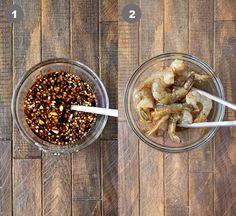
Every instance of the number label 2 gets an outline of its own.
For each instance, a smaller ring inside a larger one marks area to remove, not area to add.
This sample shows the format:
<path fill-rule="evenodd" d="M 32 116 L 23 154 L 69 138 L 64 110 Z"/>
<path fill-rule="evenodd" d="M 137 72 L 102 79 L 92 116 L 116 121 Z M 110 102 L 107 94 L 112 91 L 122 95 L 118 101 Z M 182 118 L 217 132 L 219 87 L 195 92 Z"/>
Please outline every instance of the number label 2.
<path fill-rule="evenodd" d="M 135 19 L 136 18 L 135 14 L 135 10 L 130 10 L 129 13 L 130 14 L 129 17 L 131 19 Z"/>

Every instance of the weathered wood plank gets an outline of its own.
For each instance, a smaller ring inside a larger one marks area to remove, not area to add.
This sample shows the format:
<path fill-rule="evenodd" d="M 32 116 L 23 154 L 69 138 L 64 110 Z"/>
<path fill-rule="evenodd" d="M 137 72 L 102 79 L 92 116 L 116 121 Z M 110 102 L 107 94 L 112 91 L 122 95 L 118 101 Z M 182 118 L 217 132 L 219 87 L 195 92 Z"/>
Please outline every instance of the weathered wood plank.
<path fill-rule="evenodd" d="M 9 216 L 12 214 L 12 182 L 11 155 L 11 141 L 6 141 L 0 140 L 0 215 Z"/>
<path fill-rule="evenodd" d="M 53 58 L 60 57 L 70 58 L 70 2 L 65 0 L 52 0 L 46 1 L 48 0 L 42 0 L 42 41 L 43 59 Z"/>
<path fill-rule="evenodd" d="M 146 216 L 159 215 L 159 216 L 164 215 L 164 192 L 163 183 L 164 179 L 163 172 L 163 153 L 154 149 L 142 142 L 140 142 L 140 148 L 139 152 L 140 158 L 140 215 Z M 140 5 L 142 12 L 142 18 L 140 22 L 140 53 L 141 63 L 163 52 L 163 38 L 164 16 L 164 0 L 152 0 L 147 3 L 146 1 L 142 0 Z M 153 15 L 158 13 L 158 16 Z"/>
<path fill-rule="evenodd" d="M 215 16 L 216 20 L 236 20 L 236 12 L 235 10 L 236 0 L 216 0 L 215 3 Z"/>
<path fill-rule="evenodd" d="M 235 128 L 223 128 L 218 131 L 216 138 L 215 149 L 215 216 L 226 215 L 234 215 L 236 211 L 236 166 L 236 147 Z M 232 101 L 236 101 L 236 87 L 235 83 L 236 73 L 235 74 L 236 60 L 235 58 L 236 54 L 236 21 L 230 21 L 224 22 L 218 21 L 220 22 L 216 22 L 216 28 L 215 32 L 216 36 L 215 47 L 215 66 L 216 70 L 220 77 L 224 85 L 227 100 Z M 226 118 L 233 119 L 236 117 L 235 113 L 230 114 L 228 111 Z"/>
<path fill-rule="evenodd" d="M 42 211 L 41 210 L 41 159 L 13 159 L 13 174 L 14 172 L 13 179 L 13 215 L 19 216 L 26 215 L 26 216 L 30 215 L 41 216 Z"/>
<path fill-rule="evenodd" d="M 43 188 L 42 195 L 43 199 L 42 200 L 43 215 L 47 216 L 50 215 L 62 215 L 64 216 L 71 215 L 71 204 L 72 206 L 71 197 L 71 180 L 72 182 L 71 175 L 71 155 L 61 156 L 43 155 L 42 160 L 42 180 Z"/>
<path fill-rule="evenodd" d="M 140 53 L 141 63 L 142 63 L 155 56 L 159 54 L 163 53 L 164 43 L 163 45 L 164 36 L 163 32 L 164 24 L 164 1 L 162 0 L 150 0 L 147 5 L 147 3 L 145 0 L 141 0 L 140 6 L 142 11 L 142 18 L 140 22 Z"/>
<path fill-rule="evenodd" d="M 210 65 L 213 66 L 213 62 L 214 36 L 214 23 L 213 15 L 214 17 L 213 4 L 214 4 L 213 0 L 203 0 L 199 1 L 195 0 L 190 0 L 189 3 L 189 10 L 190 15 L 189 20 L 190 18 L 189 29 L 189 52 L 197 56 L 206 62 Z"/>
<path fill-rule="evenodd" d="M 101 40 L 101 51 L 100 56 L 101 54 L 100 60 L 101 58 L 100 65 L 100 70 L 101 78 L 105 86 L 108 93 L 109 100 L 111 109 L 112 108 L 117 109 L 118 105 L 117 102 L 118 94 L 117 90 L 118 80 L 118 26 L 117 22 L 102 22 L 101 24 L 100 22 Z M 109 118 L 105 129 L 102 134 L 101 138 L 104 139 L 112 139 L 117 138 L 117 119 L 115 118 Z"/>
<path fill-rule="evenodd" d="M 118 215 L 118 140 L 111 140 L 109 141 L 102 141 L 102 171 L 103 199 L 103 214 L 104 216 L 108 216 L 110 215 L 114 216 Z"/>
<path fill-rule="evenodd" d="M 121 15 L 121 12 L 124 6 L 128 5 L 127 1 L 123 0 L 119 0 L 118 3 L 118 10 L 119 14 L 118 21 L 119 19 L 118 26 L 118 33 L 119 37 L 118 42 L 118 70 L 119 68 L 118 77 L 118 101 L 119 113 L 119 117 L 118 121 L 123 121 L 126 119 L 125 116 L 123 104 L 124 104 L 124 96 L 125 88 L 129 78 L 133 73 L 136 68 L 138 67 L 139 63 L 139 23 L 135 23 L 131 24 L 124 21 Z M 139 0 L 132 0 L 128 2 L 134 4 L 139 5 Z"/>
<path fill-rule="evenodd" d="M 93 200 L 79 200 L 73 205 L 73 209 L 72 216 L 98 216 L 102 215 L 101 205 L 101 201 Z"/>
<path fill-rule="evenodd" d="M 73 154 L 73 161 L 72 165 L 73 169 L 73 177 L 72 182 L 73 190 L 72 197 L 73 195 L 73 200 L 84 199 L 100 199 L 100 141 L 97 141 L 90 146 L 78 152 Z"/>
<path fill-rule="evenodd" d="M 139 215 L 139 163 L 138 140 L 137 136 L 133 133 L 129 127 L 126 122 L 119 122 L 118 128 L 118 187 L 118 201 L 119 215 L 127 215 L 134 216 Z"/>
<path fill-rule="evenodd" d="M 181 154 L 165 154 L 164 164 L 165 174 L 165 199 L 166 207 L 165 211 L 166 215 L 172 215 L 174 209 L 176 208 L 176 215 L 188 215 L 188 208 L 189 200 L 188 196 L 189 192 L 189 180 L 188 182 L 189 172 L 188 170 L 189 166 L 189 153 L 183 153 Z M 165 47 L 165 52 L 188 52 L 189 44 L 189 21 L 188 0 L 180 0 L 176 1 L 172 0 L 165 0 L 165 37 L 164 41 Z"/>
<path fill-rule="evenodd" d="M 12 123 L 11 119 L 10 106 L 12 91 L 12 67 L 11 63 L 12 57 L 12 25 L 7 21 L 5 16 L 5 12 L 10 5 L 11 5 L 12 1 L 2 0 L 4 1 L 0 1 L 0 64 L 0 112 L 0 125 L 1 123 L 0 132 L 0 215 L 8 216 L 12 215 L 12 196 L 11 189 L 12 185 L 11 164 L 11 143 Z"/>
<path fill-rule="evenodd" d="M 140 145 L 140 215 L 147 216 L 157 215 L 160 216 L 164 215 L 164 193 L 163 182 L 164 181 L 163 174 L 163 153 L 160 152 L 141 142 Z"/>
<path fill-rule="evenodd" d="M 183 209 L 188 208 L 188 157 L 188 153 L 184 153 L 180 154 L 165 154 L 165 166 L 164 164 L 165 172 L 165 188 L 166 208 L 166 212 L 168 212 L 168 208 L 180 208 L 178 207 L 185 208 Z"/>
<path fill-rule="evenodd" d="M 165 37 L 164 41 L 165 48 L 165 52 L 174 52 L 172 51 L 181 52 L 188 52 L 189 46 L 188 38 L 189 30 L 189 22 L 188 15 L 189 17 L 188 8 L 188 0 L 165 0 L 165 32 Z"/>
<path fill-rule="evenodd" d="M 128 2 L 124 0 L 120 0 L 118 7 L 119 13 L 118 32 L 119 36 L 118 45 L 118 66 L 119 70 L 118 77 L 118 106 L 119 110 L 118 129 L 118 207 L 119 215 L 139 215 L 139 143 L 138 139 L 131 130 L 126 122 L 121 122 L 125 120 L 123 103 L 124 93 L 125 87 L 129 78 L 139 63 L 139 23 L 130 24 L 124 21 L 120 14 L 123 8 Z M 139 0 L 133 0 L 129 2 L 139 5 Z"/>
<path fill-rule="evenodd" d="M 189 215 L 193 216 L 198 215 L 210 216 L 214 215 L 213 211 L 214 207 L 213 200 L 213 173 L 203 172 L 193 172 L 195 173 L 190 173 L 190 192 L 189 190 L 190 196 L 190 204 Z"/>
<path fill-rule="evenodd" d="M 72 57 L 77 60 L 83 62 L 97 73 L 99 73 L 99 1 L 95 0 L 84 0 L 86 1 L 71 0 L 71 15 L 72 49 Z M 100 155 L 100 141 L 97 141 L 90 146 L 77 153 L 73 153 L 73 161 L 72 168 L 73 178 L 72 185 L 73 209 L 77 208 L 76 206 L 80 205 L 80 212 L 86 212 L 88 208 L 79 204 L 79 199 L 93 199 L 97 200 L 101 198 L 101 194 L 100 179 L 101 178 L 100 167 L 101 160 Z"/>
<path fill-rule="evenodd" d="M 72 202 L 71 197 L 72 197 L 71 193 L 72 188 L 71 183 L 72 179 L 71 164 L 71 155 L 67 155 L 58 157 L 53 157 L 53 156 L 44 154 L 42 158 L 42 162 L 43 194 L 42 193 L 43 201 L 43 215 L 71 215 L 71 208 Z M 51 58 L 60 57 L 70 57 L 70 2 L 65 0 L 56 1 L 52 0 L 46 1 L 47 0 L 42 0 L 42 8 L 43 6 L 42 15 L 42 54 L 43 60 Z"/>
<path fill-rule="evenodd" d="M 14 87 L 25 72 L 31 67 L 40 62 L 41 58 L 41 43 L 40 41 L 41 29 L 40 25 L 41 17 L 40 9 L 41 10 L 41 0 L 26 1 L 28 0 L 17 0 L 13 2 L 19 5 L 23 8 L 24 16 L 29 18 L 23 19 L 20 23 L 14 24 L 14 44 L 13 50 L 14 54 L 13 71 L 14 72 L 13 77 Z M 21 135 L 16 126 L 14 126 L 13 137 L 13 154 L 14 158 L 27 158 L 40 157 L 41 153 L 36 147 L 26 141 Z"/>
<path fill-rule="evenodd" d="M 100 0 L 100 21 L 118 21 L 118 0 Z"/>
<path fill-rule="evenodd" d="M 87 65 L 97 73 L 99 72 L 99 14 L 99 1 L 95 0 L 86 0 L 82 1 L 76 0 L 71 0 L 71 22 L 72 30 L 71 28 L 72 36 L 72 58 L 73 58 Z"/>
<path fill-rule="evenodd" d="M 189 207 L 190 215 L 196 215 L 200 214 L 205 215 L 213 215 L 213 208 L 214 204 L 213 193 L 213 156 L 213 148 L 214 140 L 212 140 L 205 145 L 197 149 L 190 152 L 190 171 L 189 188 L 190 186 L 189 196 L 190 202 Z M 189 5 L 190 13 L 189 40 L 189 52 L 197 56 L 208 63 L 212 66 L 213 65 L 214 33 L 213 25 L 214 23 L 213 17 L 214 15 L 213 6 L 214 2 L 211 0 L 204 0 L 200 1 L 194 0 L 190 0 Z"/>
<path fill-rule="evenodd" d="M 118 42 L 118 66 L 119 70 L 118 75 L 118 93 L 119 91 L 118 97 L 119 117 L 119 121 L 123 121 L 127 118 L 125 118 L 124 107 L 123 108 L 124 102 L 124 96 L 125 90 L 128 80 L 138 66 L 139 64 L 139 41 L 138 24 L 136 23 L 132 24 L 128 24 L 127 22 L 121 20 L 118 24 L 119 39 Z"/>

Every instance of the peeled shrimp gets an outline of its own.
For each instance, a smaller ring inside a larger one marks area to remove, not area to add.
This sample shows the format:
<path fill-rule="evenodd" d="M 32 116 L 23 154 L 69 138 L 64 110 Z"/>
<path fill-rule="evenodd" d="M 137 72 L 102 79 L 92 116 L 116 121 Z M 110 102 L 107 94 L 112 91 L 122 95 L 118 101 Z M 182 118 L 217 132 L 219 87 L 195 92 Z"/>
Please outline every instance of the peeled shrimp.
<path fill-rule="evenodd" d="M 193 121 L 193 117 L 191 113 L 189 113 L 191 112 L 187 110 L 183 110 L 181 119 L 180 119 L 179 123 L 182 124 L 191 124 Z"/>
<path fill-rule="evenodd" d="M 141 118 L 147 121 L 148 120 L 150 120 L 150 109 L 154 108 L 154 99 L 152 95 L 151 90 L 148 88 L 145 87 L 139 91 L 135 92 L 134 96 L 134 100 L 137 105 L 137 109 L 139 112 Z"/>
<path fill-rule="evenodd" d="M 211 110 L 213 105 L 211 100 L 208 98 L 200 94 L 196 91 L 191 91 L 187 94 L 186 99 L 186 103 L 192 105 L 195 109 L 199 109 L 198 104 L 201 104 L 202 107 L 200 112 L 198 116 L 194 121 L 195 122 L 201 122 L 206 121 L 209 114 Z"/>
<path fill-rule="evenodd" d="M 167 87 L 173 84 L 174 84 L 174 75 L 173 70 L 169 67 L 165 68 L 165 69 L 158 71 L 145 81 L 143 85 L 138 89 L 140 89 L 145 88 L 143 87 L 149 88 L 152 90 L 152 94 L 155 99 L 156 100 L 158 101 L 165 97 L 166 97 L 167 94 L 169 94 Z"/>
<path fill-rule="evenodd" d="M 174 72 L 177 73 L 181 72 L 185 69 L 185 65 L 183 61 L 184 60 L 175 59 L 177 60 L 175 60 L 171 63 L 170 67 L 173 68 Z"/>
<path fill-rule="evenodd" d="M 187 105 L 185 104 L 172 104 L 168 105 L 158 105 L 157 104 L 156 109 L 152 114 L 153 120 L 159 121 L 157 120 L 159 120 L 164 116 L 175 113 L 181 112 L 185 109 L 187 109 Z"/>
<path fill-rule="evenodd" d="M 177 123 L 181 118 L 180 114 L 178 113 L 176 113 L 172 115 L 170 119 L 170 121 L 168 127 L 168 133 L 172 141 L 179 144 L 180 142 L 181 144 L 181 142 L 180 138 L 176 135 L 176 129 Z"/>
<path fill-rule="evenodd" d="M 165 123 L 169 118 L 169 115 L 164 115 L 166 116 L 161 117 L 161 119 L 157 121 L 156 125 L 153 127 L 155 128 L 153 128 L 149 131 L 147 135 L 149 136 L 155 132 L 156 132 L 160 129 L 161 125 Z"/>
<path fill-rule="evenodd" d="M 162 104 L 170 104 L 174 103 L 179 100 L 185 97 L 188 93 L 192 87 L 194 83 L 195 79 L 195 78 L 194 74 L 191 73 L 187 78 L 185 82 L 182 87 L 179 87 L 172 92 L 165 96 L 165 98 L 161 99 L 159 102 Z"/>

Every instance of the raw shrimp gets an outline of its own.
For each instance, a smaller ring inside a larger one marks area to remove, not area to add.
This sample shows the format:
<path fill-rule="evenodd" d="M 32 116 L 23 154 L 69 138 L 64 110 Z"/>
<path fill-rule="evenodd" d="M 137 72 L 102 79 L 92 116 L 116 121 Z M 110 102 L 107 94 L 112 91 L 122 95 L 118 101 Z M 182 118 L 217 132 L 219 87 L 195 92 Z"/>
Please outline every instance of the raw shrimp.
<path fill-rule="evenodd" d="M 199 109 L 198 104 L 201 104 L 202 107 L 200 112 L 196 119 L 195 118 L 194 122 L 201 122 L 206 121 L 209 114 L 211 110 L 213 105 L 211 100 L 208 98 L 200 94 L 196 91 L 192 91 L 188 93 L 186 97 L 186 103 L 192 105 L 195 109 Z"/>
<path fill-rule="evenodd" d="M 155 105 L 154 99 L 151 92 L 150 88 L 147 88 L 145 87 L 139 91 L 135 92 L 134 95 L 134 100 L 137 106 L 137 110 L 139 111 L 139 114 L 141 118 L 147 121 L 150 120 L 151 115 L 150 113 L 150 109 L 154 108 L 154 103 Z"/>
<path fill-rule="evenodd" d="M 175 113 L 181 112 L 185 109 L 188 109 L 187 104 L 174 104 L 166 105 L 159 104 L 155 106 L 157 107 L 156 108 L 155 110 L 152 114 L 153 120 L 157 121 L 161 119 L 164 116 Z"/>
<path fill-rule="evenodd" d="M 186 110 L 183 110 L 181 119 L 180 119 L 179 123 L 182 124 L 191 124 L 193 121 L 193 117 L 190 111 L 189 111 L 185 109 Z"/>
<path fill-rule="evenodd" d="M 163 86 L 165 88 L 170 85 L 174 84 L 174 73 L 172 69 L 173 68 L 167 67 L 163 69 L 161 69 L 153 74 L 146 80 L 145 80 L 143 84 L 139 86 L 138 91 L 144 88 L 144 87 L 151 88 L 153 82 L 159 82 L 161 86 Z"/>
<path fill-rule="evenodd" d="M 162 104 L 170 104 L 174 103 L 179 100 L 185 97 L 188 93 L 192 87 L 194 83 L 195 79 L 195 77 L 193 73 L 191 73 L 187 78 L 183 86 L 176 89 L 171 93 L 167 94 L 164 98 L 159 101 Z"/>
<path fill-rule="evenodd" d="M 180 138 L 176 135 L 176 130 L 177 122 L 181 119 L 181 115 L 178 113 L 176 113 L 172 115 L 170 119 L 170 121 L 168 127 L 168 133 L 172 141 L 179 144 L 180 142 L 181 144 L 181 142 Z"/>
<path fill-rule="evenodd" d="M 169 118 L 169 115 L 164 115 L 166 116 L 161 117 L 161 119 L 157 121 L 156 125 L 153 127 L 155 128 L 153 128 L 149 131 L 147 135 L 149 136 L 155 132 L 156 132 L 160 129 L 161 125 L 165 123 Z"/>
<path fill-rule="evenodd" d="M 180 72 L 182 73 L 176 74 L 176 80 L 175 84 L 177 85 L 181 85 L 181 83 L 183 83 L 187 76 L 188 78 L 189 74 L 194 74 L 195 81 L 199 82 L 206 81 L 210 80 L 211 78 L 211 76 L 204 74 L 200 74 L 196 72 L 192 71 L 191 72 L 185 71 Z"/>
<path fill-rule="evenodd" d="M 185 64 L 184 64 L 183 60 L 175 59 L 171 64 L 170 66 L 174 71 L 176 73 L 182 72 L 185 68 Z"/>

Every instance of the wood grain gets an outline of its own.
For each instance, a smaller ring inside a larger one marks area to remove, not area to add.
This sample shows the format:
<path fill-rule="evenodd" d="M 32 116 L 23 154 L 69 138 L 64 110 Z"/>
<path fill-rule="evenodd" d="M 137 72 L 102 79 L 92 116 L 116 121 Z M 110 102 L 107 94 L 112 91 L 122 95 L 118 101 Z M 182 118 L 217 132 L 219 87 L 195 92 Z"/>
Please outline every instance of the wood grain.
<path fill-rule="evenodd" d="M 61 57 L 70 58 L 70 1 L 64 0 L 42 0 L 42 40 L 43 58 L 44 60 L 50 58 L 56 58 Z"/>
<path fill-rule="evenodd" d="M 21 5 L 25 17 L 31 17 L 28 19 L 24 19 L 19 23 L 14 25 L 14 32 L 13 49 L 14 53 L 13 70 L 14 72 L 13 77 L 14 87 L 26 72 L 26 71 L 36 64 L 40 62 L 41 58 L 41 44 L 40 40 L 41 36 L 41 26 L 40 28 L 41 14 L 40 12 L 41 8 L 41 4 L 40 0 L 26 1 L 28 0 L 17 0 L 13 3 Z M 41 152 L 32 144 L 27 142 L 22 136 L 18 130 L 16 126 L 14 126 L 13 137 L 13 154 L 14 158 L 33 158 L 41 156 Z"/>
<path fill-rule="evenodd" d="M 11 163 L 11 143 L 12 123 L 11 119 L 10 106 L 12 90 L 12 65 L 11 67 L 12 51 L 11 43 L 12 39 L 12 26 L 6 19 L 5 14 L 5 10 L 10 6 L 12 2 L 4 0 L 0 2 L 0 125 L 1 123 L 0 132 L 0 215 L 9 216 L 12 214 L 12 197 L 11 190 L 12 186 Z"/>
<path fill-rule="evenodd" d="M 141 142 L 140 145 L 140 215 L 147 216 L 153 216 L 157 215 L 160 216 L 164 215 L 164 190 L 163 183 L 164 179 L 163 172 L 163 153 L 160 152 Z"/>
<path fill-rule="evenodd" d="M 73 209 L 72 216 L 98 216 L 102 215 L 101 206 L 101 201 L 91 200 L 79 200 L 73 205 Z"/>
<path fill-rule="evenodd" d="M 97 73 L 99 73 L 99 1 L 93 0 L 77 1 L 79 0 L 71 0 L 71 31 L 72 43 L 71 50 L 73 58 L 84 63 L 92 69 Z M 90 146 L 77 153 L 73 153 L 73 162 L 72 166 L 73 178 L 72 185 L 73 209 L 77 209 L 79 205 L 80 210 L 79 211 L 83 213 L 88 211 L 88 208 L 85 204 L 84 206 L 80 204 L 80 199 L 88 199 L 99 200 L 101 199 L 100 166 L 101 161 L 100 154 L 100 141 L 97 141 Z M 95 206 L 89 203 L 88 206 Z"/>
<path fill-rule="evenodd" d="M 12 180 L 11 157 L 11 141 L 8 141 L 0 140 L 0 215 L 9 216 L 12 214 Z"/>
<path fill-rule="evenodd" d="M 216 20 L 236 20 L 236 12 L 235 10 L 236 0 L 216 0 L 215 3 L 215 14 Z"/>
<path fill-rule="evenodd" d="M 30 160 L 26 159 L 15 159 L 13 162 L 13 174 L 14 172 L 13 181 L 13 215 L 18 216 L 26 215 L 30 215 L 41 216 L 41 159 L 34 159 Z"/>
<path fill-rule="evenodd" d="M 137 136 L 133 133 L 129 127 L 126 122 L 119 122 L 118 129 L 119 133 L 118 134 L 118 196 L 119 198 L 118 203 L 118 207 L 119 215 L 124 216 L 128 215 L 133 216 L 139 215 L 139 159 L 138 144 L 138 140 Z"/>
<path fill-rule="evenodd" d="M 73 165 L 72 163 L 73 171 L 73 177 L 72 181 L 73 191 L 72 195 L 75 202 L 79 199 L 100 199 L 100 141 L 97 141 L 90 146 L 78 152 L 73 154 Z"/>
<path fill-rule="evenodd" d="M 100 22 L 100 28 L 101 36 L 100 34 L 101 41 L 100 66 L 100 70 L 101 78 L 107 90 L 109 99 L 110 107 L 116 109 L 118 108 L 117 102 L 118 94 L 117 90 L 118 80 L 118 26 L 117 22 Z M 102 134 L 101 139 L 112 139 L 117 138 L 117 118 L 109 118 L 105 129 Z"/>
<path fill-rule="evenodd" d="M 118 67 L 119 71 L 118 76 L 118 92 L 119 92 L 118 96 L 119 118 L 118 122 L 119 121 L 123 121 L 125 120 L 124 107 L 123 108 L 124 100 L 123 102 L 125 89 L 128 80 L 138 66 L 139 64 L 139 23 L 133 23 L 133 24 L 125 22 L 121 16 L 121 12 L 124 6 L 127 5 L 127 1 L 123 0 L 119 0 L 118 2 L 119 14 L 118 31 L 118 54 L 119 52 L 118 61 Z M 139 1 L 137 0 L 132 0 L 128 2 L 134 4 L 139 5 Z"/>
<path fill-rule="evenodd" d="M 72 58 L 82 62 L 98 73 L 99 69 L 99 11 L 99 1 L 95 0 L 86 0 L 82 1 L 76 0 L 71 0 L 71 24 L 72 30 L 71 28 L 72 46 Z"/>
<path fill-rule="evenodd" d="M 118 21 L 118 0 L 100 0 L 100 21 Z"/>
<path fill-rule="evenodd" d="M 100 0 L 100 21 L 99 25 L 100 33 L 100 75 L 108 93 L 110 107 L 117 109 L 118 107 L 117 101 L 118 95 L 118 91 L 117 87 L 118 83 L 118 18 L 118 0 Z M 101 180 L 102 192 L 101 190 L 102 198 L 102 209 L 101 214 L 105 216 L 111 215 L 115 216 L 118 215 L 118 146 L 117 135 L 118 137 L 118 129 L 117 118 L 109 118 L 106 126 L 101 136 L 102 141 L 101 142 Z"/>
<path fill-rule="evenodd" d="M 103 193 L 102 191 L 103 196 L 102 200 L 103 206 L 103 215 L 106 216 L 114 216 L 118 215 L 118 162 L 118 140 L 111 140 L 107 141 L 102 141 L 102 177 Z"/>
<path fill-rule="evenodd" d="M 236 151 L 236 147 L 235 128 L 223 128 L 218 131 L 216 138 L 215 149 L 215 215 L 234 215 L 236 211 L 236 195 L 235 197 L 236 191 Z M 226 21 L 228 22 L 216 21 L 215 32 L 216 36 L 215 43 L 215 67 L 223 83 L 225 88 L 226 98 L 231 101 L 236 101 L 235 75 L 236 58 L 235 60 L 236 50 L 236 21 Z M 234 112 L 230 117 L 231 119 L 236 117 Z M 227 117 L 229 118 L 229 113 L 227 113 Z"/>
<path fill-rule="evenodd" d="M 139 141 L 127 124 L 127 122 L 121 122 L 125 120 L 123 103 L 124 93 L 125 87 L 129 78 L 139 63 L 139 23 L 129 24 L 123 20 L 120 14 L 123 8 L 128 2 L 124 0 L 120 0 L 118 3 L 119 13 L 118 32 L 119 36 L 118 41 L 118 66 L 119 70 L 118 77 L 118 106 L 119 110 L 118 129 L 118 199 L 118 207 L 119 215 L 131 215 L 139 215 Z M 129 2 L 139 5 L 139 0 L 134 0 Z"/>
<path fill-rule="evenodd" d="M 43 211 L 43 215 L 47 216 L 50 215 L 62 215 L 64 216 L 71 215 L 71 204 L 72 206 L 71 197 L 71 159 L 70 155 L 65 156 L 61 156 L 43 155 L 42 162 L 42 179 L 43 189 L 42 193 L 43 201 L 42 205 Z"/>
<path fill-rule="evenodd" d="M 51 155 L 43 154 L 42 161 L 42 173 L 43 195 L 42 193 L 43 207 L 42 205 L 44 215 L 71 215 L 71 208 L 72 202 L 71 198 L 72 184 L 71 186 L 72 178 L 72 173 L 71 168 L 72 164 L 71 159 L 71 155 L 67 155 L 58 157 L 54 157 Z M 56 1 L 52 0 L 48 1 L 44 0 L 42 2 L 42 55 L 43 61 L 50 58 L 63 57 L 70 58 L 70 2 L 65 0 Z"/>
<path fill-rule="evenodd" d="M 164 187 L 163 180 L 164 182 L 163 169 L 163 153 L 154 149 L 142 142 L 140 142 L 140 150 L 139 148 L 140 161 L 140 215 L 146 216 L 159 215 L 159 216 L 164 215 Z M 152 0 L 147 3 L 146 1 L 142 0 L 140 4 L 142 11 L 142 18 L 140 22 L 140 53 L 141 63 L 163 52 L 163 38 L 164 16 L 164 0 Z M 153 16 L 155 14 L 158 16 Z"/>
<path fill-rule="evenodd" d="M 169 216 L 170 215 L 174 215 L 173 209 L 177 208 L 176 209 L 176 215 L 188 215 L 189 197 L 188 198 L 189 176 L 189 153 L 184 153 L 180 154 L 165 154 L 164 164 L 165 174 L 165 207 L 165 214 Z M 165 36 L 164 40 L 165 52 L 188 52 L 189 44 L 189 30 L 189 21 L 188 0 L 181 0 L 177 1 L 171 0 L 165 0 Z"/>
<path fill-rule="evenodd" d="M 211 171 L 210 173 L 206 172 L 192 172 L 194 173 L 190 173 L 190 191 L 189 189 L 190 204 L 189 215 L 193 216 L 198 215 L 210 216 L 214 215 L 213 210 L 213 205 L 214 207 L 213 200 L 213 174 Z"/>
<path fill-rule="evenodd" d="M 145 0 L 141 0 L 140 6 L 142 10 L 142 18 L 140 22 L 140 53 L 141 63 L 142 63 L 155 56 L 159 54 L 163 53 L 164 43 L 163 45 L 164 35 L 164 2 L 163 0 L 150 0 L 147 5 L 147 3 Z"/>
<path fill-rule="evenodd" d="M 213 208 L 214 204 L 213 193 L 213 150 L 214 139 L 207 143 L 203 146 L 197 149 L 190 152 L 190 163 L 189 196 L 190 202 L 189 200 L 190 215 L 196 215 L 200 214 L 205 215 L 213 215 Z M 189 27 L 189 49 L 190 53 L 197 56 L 207 63 L 212 66 L 213 65 L 214 33 L 214 22 L 213 18 L 214 14 L 213 7 L 214 2 L 207 0 L 198 1 L 194 0 L 190 0 L 189 5 L 189 12 L 190 16 Z"/>
<path fill-rule="evenodd" d="M 165 10 L 164 15 L 165 13 L 165 35 L 164 42 L 165 52 L 188 52 L 189 46 L 188 40 L 189 28 L 189 21 L 188 0 L 164 0 L 165 4 L 164 6 Z"/>

